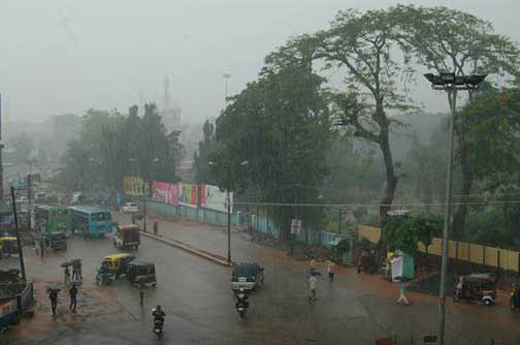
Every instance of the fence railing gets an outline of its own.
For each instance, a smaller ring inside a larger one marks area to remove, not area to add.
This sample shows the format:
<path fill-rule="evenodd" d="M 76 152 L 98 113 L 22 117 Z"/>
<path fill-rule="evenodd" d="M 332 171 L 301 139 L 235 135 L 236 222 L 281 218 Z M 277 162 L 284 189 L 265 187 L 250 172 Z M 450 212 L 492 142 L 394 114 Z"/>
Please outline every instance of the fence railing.
<path fill-rule="evenodd" d="M 449 240 L 448 245 L 448 258 L 464 261 L 475 264 L 488 266 L 515 272 L 519 272 L 520 262 L 520 252 L 470 243 Z M 365 226 L 358 226 L 358 239 L 365 238 L 373 243 L 378 243 L 381 237 L 381 229 L 377 227 Z M 420 252 L 438 256 L 441 256 L 442 250 L 442 239 L 438 238 L 434 238 L 431 245 L 426 249 L 422 243 L 418 244 Z"/>

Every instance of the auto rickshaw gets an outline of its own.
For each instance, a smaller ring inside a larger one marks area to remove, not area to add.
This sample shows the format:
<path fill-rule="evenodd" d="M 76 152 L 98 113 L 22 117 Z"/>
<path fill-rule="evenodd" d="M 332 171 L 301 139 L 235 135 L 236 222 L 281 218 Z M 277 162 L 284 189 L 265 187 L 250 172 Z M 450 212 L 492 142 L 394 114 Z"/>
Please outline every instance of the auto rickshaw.
<path fill-rule="evenodd" d="M 121 249 L 132 248 L 137 251 L 140 244 L 140 229 L 138 225 L 132 225 L 120 226 L 116 226 L 116 230 L 113 242 L 114 247 Z"/>
<path fill-rule="evenodd" d="M 362 251 L 358 259 L 357 266 L 357 271 L 358 273 L 365 272 L 369 272 L 367 273 L 373 274 L 377 272 L 379 266 L 377 260 L 376 261 L 376 256 L 374 251 Z"/>
<path fill-rule="evenodd" d="M 108 269 L 108 271 L 114 275 L 116 280 L 123 275 L 127 274 L 128 264 L 134 260 L 135 256 L 130 254 L 124 253 L 115 254 L 104 257 L 103 261 Z"/>
<path fill-rule="evenodd" d="M 142 261 L 133 261 L 128 264 L 127 279 L 133 284 L 141 285 L 147 284 L 151 284 L 152 286 L 156 286 L 157 282 L 154 263 Z"/>
<path fill-rule="evenodd" d="M 4 270 L 0 270 L 0 282 L 4 283 L 6 282 L 15 283 L 20 282 L 22 281 L 20 269 L 13 268 L 13 269 Z"/>
<path fill-rule="evenodd" d="M 17 242 L 17 237 L 4 236 L 0 238 L 0 254 L 5 255 L 10 255 L 19 254 L 19 252 Z"/>
<path fill-rule="evenodd" d="M 453 297 L 456 302 L 462 300 L 475 301 L 483 303 L 488 306 L 494 305 L 496 298 L 496 281 L 488 274 L 469 274 L 471 275 L 461 276 L 457 285 L 455 293 Z"/>
<path fill-rule="evenodd" d="M 520 309 L 520 282 L 514 282 L 512 285 L 512 289 L 510 293 L 510 306 L 511 310 Z"/>

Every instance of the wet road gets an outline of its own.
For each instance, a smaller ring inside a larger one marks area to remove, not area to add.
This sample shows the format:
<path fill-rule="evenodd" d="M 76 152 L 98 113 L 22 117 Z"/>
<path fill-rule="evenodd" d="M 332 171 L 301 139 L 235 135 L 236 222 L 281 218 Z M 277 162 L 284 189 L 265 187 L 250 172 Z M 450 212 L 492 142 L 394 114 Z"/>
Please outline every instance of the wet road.
<path fill-rule="evenodd" d="M 60 280 L 62 276 L 61 262 L 74 257 L 82 257 L 85 281 L 80 291 L 78 315 L 70 315 L 65 307 L 61 309 L 64 314 L 59 320 L 50 320 L 49 315 L 38 314 L 34 320 L 49 320 L 44 327 L 29 324 L 9 332 L 5 339 L 7 344 L 33 345 L 42 344 L 181 344 L 373 344 L 375 338 L 395 333 L 408 344 L 413 335 L 417 341 L 421 335 L 435 333 L 437 310 L 436 298 L 412 294 L 413 306 L 401 307 L 395 305 L 396 291 L 388 288 L 389 284 L 374 276 L 357 275 L 351 270 L 342 270 L 333 284 L 320 279 L 318 301 L 311 306 L 306 299 L 305 263 L 292 262 L 274 249 L 250 243 L 235 233 L 233 239 L 233 254 L 241 261 L 261 260 L 266 268 L 266 282 L 263 288 L 252 294 L 250 312 L 247 320 L 239 321 L 233 308 L 234 302 L 229 283 L 229 269 L 144 237 L 137 255 L 140 259 L 156 262 L 158 287 L 146 289 L 145 308 L 140 308 L 137 289 L 122 280 L 109 287 L 97 287 L 93 285 L 95 272 L 103 256 L 119 252 L 112 245 L 111 239 L 85 241 L 81 238 L 74 238 L 70 243 L 66 256 L 51 255 L 42 261 L 28 254 L 28 274 L 38 281 Z M 448 336 L 459 339 L 448 344 L 488 344 L 492 337 L 512 341 L 520 339 L 518 327 L 520 316 L 506 310 L 472 305 L 460 305 L 448 308 Z M 204 250 L 211 250 L 210 245 L 221 247 L 225 235 L 222 231 L 171 223 L 171 237 L 209 246 Z M 103 318 L 89 322 L 72 322 L 87 311 L 92 300 L 82 298 L 87 290 L 109 297 L 117 306 Z M 164 338 L 160 340 L 153 338 L 150 311 L 158 302 L 163 305 L 167 313 Z M 470 338 L 462 343 L 461 338 Z M 16 261 L 8 260 L 15 266 Z M 162 224 L 165 231 L 168 225 Z"/>

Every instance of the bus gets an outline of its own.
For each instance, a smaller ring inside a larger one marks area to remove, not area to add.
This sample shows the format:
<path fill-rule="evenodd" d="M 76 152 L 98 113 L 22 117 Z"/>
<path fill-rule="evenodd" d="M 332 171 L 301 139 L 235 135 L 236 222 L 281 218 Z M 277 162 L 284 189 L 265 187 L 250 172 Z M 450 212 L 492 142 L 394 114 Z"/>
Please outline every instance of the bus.
<path fill-rule="evenodd" d="M 72 230 L 72 218 L 68 209 L 64 206 L 37 205 L 34 210 L 35 219 L 37 227 L 44 233 L 59 232 L 66 232 Z"/>
<path fill-rule="evenodd" d="M 88 206 L 73 206 L 68 208 L 72 218 L 72 224 L 73 232 L 78 231 L 89 237 L 104 237 L 106 233 L 111 232 L 113 224 L 110 211 L 98 207 Z"/>

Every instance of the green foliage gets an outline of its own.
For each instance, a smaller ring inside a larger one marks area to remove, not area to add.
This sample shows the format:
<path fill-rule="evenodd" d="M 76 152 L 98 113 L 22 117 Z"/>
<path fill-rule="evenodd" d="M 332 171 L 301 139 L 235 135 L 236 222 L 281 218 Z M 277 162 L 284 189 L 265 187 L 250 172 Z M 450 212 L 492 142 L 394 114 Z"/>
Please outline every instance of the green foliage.
<path fill-rule="evenodd" d="M 130 107 L 128 116 L 115 112 L 89 110 L 83 118 L 83 128 L 79 139 L 68 143 L 67 149 L 63 157 L 64 168 L 60 178 L 65 184 L 81 190 L 85 188 L 92 190 L 123 190 L 123 176 L 133 175 L 140 176 L 150 183 L 154 180 L 168 182 L 176 182 L 175 171 L 182 148 L 179 143 L 179 132 L 167 133 L 155 104 L 146 104 L 144 115 L 139 118 L 137 106 Z"/>
<path fill-rule="evenodd" d="M 398 249 L 410 253 L 415 253 L 418 249 L 418 243 L 420 242 L 427 248 L 431 243 L 433 238 L 440 235 L 443 227 L 443 222 L 441 218 L 433 215 L 410 215 L 399 217 L 393 216 L 386 219 L 383 226 L 383 235 L 385 243 L 388 245 L 389 250 L 394 251 Z"/>
<path fill-rule="evenodd" d="M 316 202 L 319 193 L 314 188 L 306 188 L 320 183 L 327 172 L 325 161 L 326 151 L 329 146 L 330 130 L 329 113 L 321 87 L 323 79 L 312 73 L 306 66 L 291 65 L 272 71 L 265 71 L 257 81 L 249 83 L 241 93 L 233 98 L 231 103 L 217 120 L 216 135 L 217 145 L 210 158 L 215 163 L 212 172 L 219 186 L 240 189 L 248 188 L 260 192 L 256 196 L 256 201 L 286 203 Z M 290 219 L 295 216 L 296 210 L 292 207 L 276 207 L 273 211 L 273 218 L 282 231 L 282 237 L 287 239 L 290 228 Z M 317 228 L 322 220 L 322 210 L 318 208 L 307 208 L 298 212 L 298 217 L 303 219 L 303 227 Z M 249 161 L 246 167 L 240 164 L 245 160 Z"/>
<path fill-rule="evenodd" d="M 196 181 L 199 183 L 204 182 L 208 184 L 215 184 L 214 180 L 211 175 L 210 164 L 209 166 L 211 152 L 215 147 L 216 142 L 215 137 L 215 126 L 207 120 L 203 126 L 203 140 L 199 142 L 199 146 L 198 151 L 194 153 L 194 164 L 196 171 Z"/>

